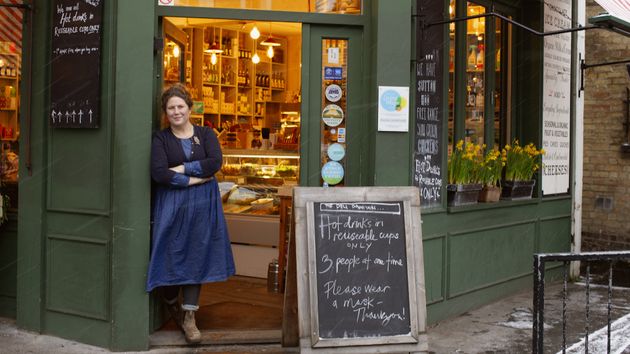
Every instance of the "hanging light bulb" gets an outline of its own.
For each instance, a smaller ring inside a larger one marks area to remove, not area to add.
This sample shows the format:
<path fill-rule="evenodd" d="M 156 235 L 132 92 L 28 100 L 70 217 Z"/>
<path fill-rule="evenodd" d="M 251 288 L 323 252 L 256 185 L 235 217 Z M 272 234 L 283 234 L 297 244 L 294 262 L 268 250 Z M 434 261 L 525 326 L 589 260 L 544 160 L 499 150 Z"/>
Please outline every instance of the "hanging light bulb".
<path fill-rule="evenodd" d="M 260 58 L 256 52 L 252 57 L 252 61 L 254 64 L 258 64 L 260 62 Z"/>
<path fill-rule="evenodd" d="M 216 65 L 218 59 L 216 53 L 212 53 L 211 56 L 210 60 L 212 65 Z"/>
<path fill-rule="evenodd" d="M 269 46 L 266 53 L 269 58 L 273 58 L 274 54 L 273 46 Z"/>
<path fill-rule="evenodd" d="M 254 26 L 250 32 L 250 37 L 253 39 L 258 39 L 260 36 L 260 32 L 256 26 L 254 24 Z"/>
<path fill-rule="evenodd" d="M 180 54 L 180 50 L 178 45 L 174 45 L 173 50 L 173 56 L 176 58 L 178 58 Z"/>

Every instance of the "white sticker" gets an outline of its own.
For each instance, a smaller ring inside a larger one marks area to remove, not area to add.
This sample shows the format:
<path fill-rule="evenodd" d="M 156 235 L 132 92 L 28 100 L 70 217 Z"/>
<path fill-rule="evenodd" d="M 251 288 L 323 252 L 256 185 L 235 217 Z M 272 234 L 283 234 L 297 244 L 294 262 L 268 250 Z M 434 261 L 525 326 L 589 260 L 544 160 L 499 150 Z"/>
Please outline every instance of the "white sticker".
<path fill-rule="evenodd" d="M 334 127 L 338 126 L 343 121 L 344 115 L 343 111 L 339 105 L 331 104 L 326 106 L 322 112 L 322 119 L 327 126 Z"/>
<path fill-rule="evenodd" d="M 328 50 L 327 57 L 328 55 L 328 63 L 333 64 L 338 64 L 339 62 L 339 54 L 340 52 L 338 47 L 329 47 Z"/>
<path fill-rule="evenodd" d="M 325 90 L 325 95 L 329 102 L 337 102 L 341 99 L 342 95 L 342 90 L 340 86 L 335 84 L 330 84 L 332 85 L 327 86 Z"/>
<path fill-rule="evenodd" d="M 334 143 L 328 147 L 327 154 L 329 158 L 333 161 L 340 161 L 345 155 L 345 150 L 342 144 Z"/>

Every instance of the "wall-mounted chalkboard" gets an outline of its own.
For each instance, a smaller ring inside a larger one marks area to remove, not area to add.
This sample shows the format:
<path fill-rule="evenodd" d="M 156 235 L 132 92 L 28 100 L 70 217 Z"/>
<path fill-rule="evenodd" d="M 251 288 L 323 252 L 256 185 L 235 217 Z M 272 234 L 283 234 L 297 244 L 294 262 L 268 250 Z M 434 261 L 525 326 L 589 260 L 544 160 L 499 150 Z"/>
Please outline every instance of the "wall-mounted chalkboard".
<path fill-rule="evenodd" d="M 100 68 L 103 0 L 54 0 L 51 59 L 51 109 L 49 115 L 49 122 L 52 127 L 69 128 L 98 128 L 100 120 Z"/>
<path fill-rule="evenodd" d="M 449 46 L 448 38 L 444 38 L 444 25 L 438 25 L 427 27 L 421 27 L 425 24 L 445 20 L 444 1 L 438 0 L 417 0 L 417 11 L 419 15 L 417 19 L 416 40 L 416 51 L 415 70 L 416 74 L 415 97 L 415 144 L 413 160 L 413 183 L 420 188 L 423 207 L 441 206 L 443 186 L 442 169 L 444 105 L 443 88 L 444 48 Z"/>
<path fill-rule="evenodd" d="M 298 284 L 299 307 L 302 352 L 350 353 L 354 349 L 362 353 L 383 352 L 384 346 L 393 351 L 420 351 L 427 346 L 423 336 L 426 315 L 420 222 L 420 199 L 417 187 L 381 187 L 361 188 L 346 187 L 339 189 L 303 187 L 295 189 L 296 238 L 298 273 L 307 272 L 308 280 Z"/>

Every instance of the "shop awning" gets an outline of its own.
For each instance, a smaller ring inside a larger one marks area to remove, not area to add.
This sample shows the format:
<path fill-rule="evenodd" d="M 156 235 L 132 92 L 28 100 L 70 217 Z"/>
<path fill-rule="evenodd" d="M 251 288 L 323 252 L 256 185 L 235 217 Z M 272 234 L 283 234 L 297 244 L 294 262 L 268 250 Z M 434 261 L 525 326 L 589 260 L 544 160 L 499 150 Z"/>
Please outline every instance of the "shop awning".
<path fill-rule="evenodd" d="M 589 23 L 612 30 L 625 35 L 630 36 L 630 1 L 626 0 L 594 0 L 607 12 L 602 14 L 589 18 Z"/>
<path fill-rule="evenodd" d="M 23 10 L 17 7 L 5 6 L 1 6 L 2 5 L 19 5 L 23 4 L 23 0 L 0 0 L 0 36 L 0 42 L 8 42 L 13 43 L 9 46 L 9 50 L 21 55 L 22 49 L 21 50 L 22 41 L 22 28 Z"/>

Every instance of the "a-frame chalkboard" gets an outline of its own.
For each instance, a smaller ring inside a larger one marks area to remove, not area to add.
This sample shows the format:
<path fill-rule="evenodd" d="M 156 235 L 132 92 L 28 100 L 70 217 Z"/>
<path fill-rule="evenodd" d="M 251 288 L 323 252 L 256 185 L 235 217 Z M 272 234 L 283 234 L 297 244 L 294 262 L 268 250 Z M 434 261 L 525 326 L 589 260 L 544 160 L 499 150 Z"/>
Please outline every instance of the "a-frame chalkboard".
<path fill-rule="evenodd" d="M 428 350 L 425 332 L 426 315 L 419 191 L 417 187 L 361 187 L 329 188 L 302 187 L 294 189 L 294 203 L 296 222 L 296 243 L 298 282 L 298 303 L 301 353 L 337 353 L 420 352 Z"/>

